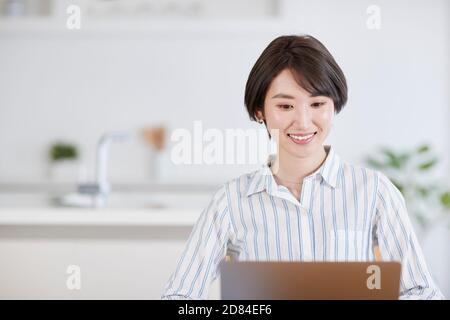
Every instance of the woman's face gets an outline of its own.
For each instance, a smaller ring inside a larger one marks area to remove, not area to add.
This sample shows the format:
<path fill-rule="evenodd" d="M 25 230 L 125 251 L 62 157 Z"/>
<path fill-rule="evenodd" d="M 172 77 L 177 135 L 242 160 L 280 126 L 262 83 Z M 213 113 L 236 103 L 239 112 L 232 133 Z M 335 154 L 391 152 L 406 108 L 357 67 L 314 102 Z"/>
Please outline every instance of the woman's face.
<path fill-rule="evenodd" d="M 308 92 L 298 85 L 289 69 L 285 69 L 273 80 L 265 97 L 264 110 L 264 115 L 258 111 L 257 116 L 261 119 L 265 119 L 269 132 L 274 129 L 278 129 L 279 139 L 278 146 L 280 153 L 287 153 L 298 158 L 306 158 L 314 155 L 320 153 L 323 146 L 324 141 L 328 135 L 331 128 L 334 115 L 334 103 L 331 98 L 323 96 L 312 97 Z M 314 134 L 312 138 L 305 141 L 299 140 L 300 136 L 306 136 L 310 134 Z"/>

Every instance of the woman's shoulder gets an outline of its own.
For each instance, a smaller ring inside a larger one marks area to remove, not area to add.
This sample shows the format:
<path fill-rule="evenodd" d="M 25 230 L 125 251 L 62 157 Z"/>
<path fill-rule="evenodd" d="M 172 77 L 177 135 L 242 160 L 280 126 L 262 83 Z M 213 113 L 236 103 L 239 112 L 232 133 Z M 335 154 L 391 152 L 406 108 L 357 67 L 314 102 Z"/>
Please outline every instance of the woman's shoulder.
<path fill-rule="evenodd" d="M 354 179 L 363 179 L 369 182 L 376 182 L 382 179 L 388 178 L 380 171 L 373 168 L 366 167 L 362 165 L 355 164 L 347 162 L 341 162 L 341 167 L 340 171 L 341 179 L 350 177 Z"/>
<path fill-rule="evenodd" d="M 233 178 L 226 180 L 217 187 L 215 194 L 217 194 L 221 199 L 224 194 L 227 198 L 231 198 L 244 197 L 247 193 L 248 189 L 254 177 L 257 176 L 260 170 L 255 170 L 250 172 L 245 173 Z"/>
<path fill-rule="evenodd" d="M 374 190 L 378 198 L 382 198 L 387 196 L 402 197 L 401 193 L 394 180 L 385 173 L 381 171 L 376 169 L 363 166 L 346 162 L 342 162 L 341 167 L 341 180 L 349 180 L 354 182 L 358 186 L 370 186 L 371 189 Z M 351 185 L 347 185 L 347 187 L 352 187 Z"/>
<path fill-rule="evenodd" d="M 395 186 L 387 175 L 383 172 L 376 169 L 356 164 L 346 162 L 342 162 L 340 172 L 340 180 L 345 182 L 348 188 L 352 185 L 348 185 L 350 181 L 358 186 L 370 186 L 376 189 L 377 193 L 381 192 L 385 192 L 389 189 Z"/>

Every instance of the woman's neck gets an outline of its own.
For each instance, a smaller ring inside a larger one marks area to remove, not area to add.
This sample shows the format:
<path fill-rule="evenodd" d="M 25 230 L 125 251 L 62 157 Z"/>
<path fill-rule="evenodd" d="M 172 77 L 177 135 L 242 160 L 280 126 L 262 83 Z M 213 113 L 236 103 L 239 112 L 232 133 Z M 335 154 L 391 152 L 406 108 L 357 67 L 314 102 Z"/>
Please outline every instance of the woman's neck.
<path fill-rule="evenodd" d="M 321 166 L 327 157 L 327 153 L 323 145 L 318 152 L 310 156 L 304 158 L 296 157 L 279 149 L 279 152 L 275 158 L 271 167 L 274 175 L 281 184 L 285 185 L 301 184 L 304 178 L 312 173 Z"/>

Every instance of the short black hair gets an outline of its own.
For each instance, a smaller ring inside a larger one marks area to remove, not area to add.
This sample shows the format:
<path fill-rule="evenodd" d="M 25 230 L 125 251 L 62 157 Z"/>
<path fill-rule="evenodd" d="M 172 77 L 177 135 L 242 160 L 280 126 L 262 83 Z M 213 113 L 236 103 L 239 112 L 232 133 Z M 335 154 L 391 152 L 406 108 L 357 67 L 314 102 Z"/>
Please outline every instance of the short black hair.
<path fill-rule="evenodd" d="M 273 40 L 262 53 L 251 70 L 246 84 L 245 93 L 245 105 L 251 120 L 257 120 L 256 115 L 256 111 L 260 111 L 264 113 L 264 103 L 267 92 L 272 81 L 275 77 L 285 69 L 289 69 L 294 76 L 298 84 L 312 95 L 315 96 L 319 95 L 326 96 L 332 99 L 334 103 L 335 113 L 339 113 L 347 102 L 347 85 L 345 77 L 341 69 L 325 46 L 317 39 L 309 35 L 290 35 L 288 36 L 281 36 Z"/>

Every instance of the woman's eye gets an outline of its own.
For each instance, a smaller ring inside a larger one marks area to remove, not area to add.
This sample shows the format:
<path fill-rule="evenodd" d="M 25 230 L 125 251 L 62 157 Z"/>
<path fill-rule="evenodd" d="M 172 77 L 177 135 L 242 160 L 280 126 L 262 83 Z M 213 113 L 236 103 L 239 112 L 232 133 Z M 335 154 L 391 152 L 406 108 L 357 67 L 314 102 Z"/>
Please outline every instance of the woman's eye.
<path fill-rule="evenodd" d="M 279 105 L 279 108 L 286 110 L 287 110 L 293 107 L 292 105 Z"/>
<path fill-rule="evenodd" d="M 315 102 L 317 103 L 313 103 L 312 106 L 316 108 L 317 108 L 325 104 L 325 102 Z"/>

